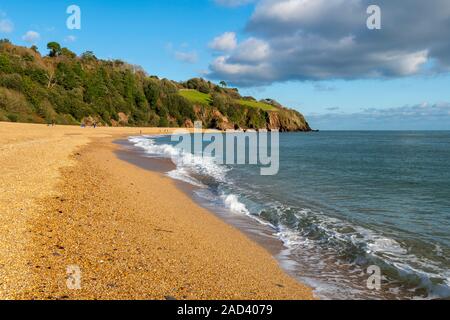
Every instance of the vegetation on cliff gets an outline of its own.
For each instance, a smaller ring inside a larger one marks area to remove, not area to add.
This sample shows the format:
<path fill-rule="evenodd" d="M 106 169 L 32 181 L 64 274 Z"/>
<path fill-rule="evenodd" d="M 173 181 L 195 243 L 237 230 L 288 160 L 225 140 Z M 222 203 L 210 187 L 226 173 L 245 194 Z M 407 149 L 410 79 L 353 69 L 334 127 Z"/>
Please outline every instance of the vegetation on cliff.
<path fill-rule="evenodd" d="M 91 52 L 85 52 L 80 56 L 54 42 L 48 44 L 49 54 L 43 57 L 35 46 L 28 48 L 16 46 L 5 40 L 0 40 L 0 121 L 70 124 L 93 123 L 110 126 L 148 126 L 171 127 L 192 127 L 194 122 L 198 120 L 202 121 L 205 127 L 221 129 L 241 128 L 248 129 L 279 129 L 283 131 L 310 131 L 309 126 L 302 115 L 296 111 L 285 108 L 272 100 L 257 101 L 251 97 L 242 97 L 236 89 L 228 88 L 224 82 L 218 85 L 206 80 L 195 78 L 182 83 L 147 75 L 142 68 L 117 60 L 100 60 Z"/>

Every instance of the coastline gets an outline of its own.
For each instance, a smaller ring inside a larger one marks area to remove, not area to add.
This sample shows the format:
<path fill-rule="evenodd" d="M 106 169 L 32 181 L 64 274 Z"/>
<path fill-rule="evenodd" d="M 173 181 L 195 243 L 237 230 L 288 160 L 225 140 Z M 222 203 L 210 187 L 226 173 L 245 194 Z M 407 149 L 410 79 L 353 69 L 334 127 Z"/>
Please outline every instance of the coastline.
<path fill-rule="evenodd" d="M 279 299 L 313 299 L 312 291 L 283 272 L 274 258 L 263 248 L 250 240 L 240 232 L 194 202 L 169 178 L 157 173 L 142 169 L 116 157 L 113 140 L 133 134 L 162 134 L 161 129 L 115 128 L 82 129 L 75 127 L 50 127 L 0 123 L 0 150 L 0 162 L 6 171 L 2 172 L 2 190 L 0 202 L 6 210 L 2 217 L 0 258 L 6 262 L 0 269 L 0 298 L 7 299 Z M 67 290 L 67 266 L 79 265 L 81 272 L 81 290 Z"/>
<path fill-rule="evenodd" d="M 229 208 L 207 200 L 203 197 L 199 196 L 198 191 L 203 190 L 200 187 L 180 179 L 174 179 L 172 176 L 171 179 L 176 187 L 182 191 L 192 200 L 201 207 L 212 213 L 225 223 L 235 228 L 246 236 L 252 241 L 261 246 L 275 258 L 284 271 L 302 283 L 302 280 L 292 272 L 292 266 L 296 264 L 290 256 L 290 249 L 286 247 L 282 240 L 274 234 L 274 229 L 268 225 L 249 217 L 248 215 L 231 213 Z M 170 177 L 167 173 L 178 168 L 169 158 L 148 157 L 143 149 L 137 147 L 128 140 L 120 139 L 113 142 L 120 147 L 114 152 L 122 160 L 149 171 L 155 172 L 165 177 Z"/>

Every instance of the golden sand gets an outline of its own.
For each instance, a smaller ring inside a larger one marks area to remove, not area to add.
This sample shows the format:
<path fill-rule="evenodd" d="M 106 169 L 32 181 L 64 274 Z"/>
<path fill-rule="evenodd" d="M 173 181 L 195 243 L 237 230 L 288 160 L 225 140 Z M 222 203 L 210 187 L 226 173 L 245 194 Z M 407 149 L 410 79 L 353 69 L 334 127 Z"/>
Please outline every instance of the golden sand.
<path fill-rule="evenodd" d="M 160 129 L 109 128 L 46 127 L 48 126 L 0 123 L 0 299 L 286 299 L 312 299 L 311 290 L 288 276 L 281 270 L 273 257 L 238 231 L 196 204 L 169 179 L 157 173 L 144 170 L 117 158 L 114 153 L 116 147 L 111 140 L 123 136 L 137 134 L 157 134 L 167 132 Z M 77 290 L 67 288 L 67 266 L 78 266 L 81 272 L 81 289 Z"/>

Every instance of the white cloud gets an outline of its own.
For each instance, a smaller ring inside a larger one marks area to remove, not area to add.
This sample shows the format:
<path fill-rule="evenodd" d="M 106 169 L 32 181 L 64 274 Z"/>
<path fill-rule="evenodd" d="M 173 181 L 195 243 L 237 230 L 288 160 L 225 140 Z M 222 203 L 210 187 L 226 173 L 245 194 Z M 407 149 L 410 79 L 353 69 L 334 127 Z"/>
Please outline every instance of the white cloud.
<path fill-rule="evenodd" d="M 261 85 L 294 80 L 326 80 L 343 79 L 347 80 L 373 78 L 394 78 L 429 73 L 450 73 L 450 43 L 447 33 L 441 30 L 450 30 L 450 0 L 408 0 L 408 11 L 398 1 L 378 0 L 377 4 L 382 8 L 382 29 L 374 31 L 366 27 L 367 14 L 366 10 L 372 0 L 259 0 L 245 28 L 246 39 L 231 50 L 222 55 L 220 65 L 214 60 L 210 65 L 210 78 L 215 79 L 222 79 L 237 85 Z M 260 78 L 248 74 L 247 70 L 251 69 L 256 65 L 263 65 L 273 73 Z M 227 73 L 227 70 L 234 70 L 236 65 L 245 72 L 241 74 L 235 72 Z"/>
<path fill-rule="evenodd" d="M 233 54 L 233 60 L 241 62 L 247 62 L 249 63 L 262 61 L 266 59 L 270 56 L 270 47 L 268 43 L 262 40 L 254 38 L 250 38 L 238 45 L 238 46 Z"/>
<path fill-rule="evenodd" d="M 274 73 L 270 65 L 266 63 L 253 64 L 249 64 L 234 62 L 229 62 L 228 57 L 224 56 L 220 56 L 213 61 L 211 65 L 211 69 L 220 74 L 224 74 L 233 79 L 240 76 L 243 80 L 240 82 L 244 85 L 250 85 L 257 81 L 270 81 L 270 76 Z"/>
<path fill-rule="evenodd" d="M 30 30 L 31 31 L 27 31 L 25 35 L 22 36 L 22 39 L 27 42 L 31 44 L 35 44 L 40 38 L 40 34 L 38 32 Z"/>
<path fill-rule="evenodd" d="M 0 17 L 0 32 L 3 33 L 10 33 L 14 30 L 14 26 L 11 20 L 4 18 Z"/>
<path fill-rule="evenodd" d="M 314 87 L 314 90 L 321 92 L 327 92 L 336 91 L 336 87 L 324 84 L 325 83 L 315 83 L 313 87 Z M 332 111 L 330 110 L 332 109 L 336 107 L 328 108 L 328 110 Z M 335 108 L 334 110 L 336 110 Z"/>
<path fill-rule="evenodd" d="M 396 130 L 400 129 L 405 130 L 446 130 L 450 124 L 450 103 L 443 102 L 432 104 L 426 102 L 415 105 L 409 105 L 398 107 L 381 109 L 375 108 L 367 108 L 355 113 L 351 113 L 339 112 L 340 108 L 328 108 L 329 113 L 323 114 L 312 114 L 307 116 L 309 121 L 313 127 L 321 129 L 331 129 L 374 130 L 382 129 L 387 130 L 391 129 Z"/>
<path fill-rule="evenodd" d="M 236 34 L 233 32 L 225 32 L 225 33 L 215 38 L 209 45 L 210 48 L 217 51 L 224 51 L 222 52 L 234 50 L 237 46 L 237 41 Z"/>
<path fill-rule="evenodd" d="M 195 52 L 188 52 L 176 51 L 174 54 L 175 58 L 180 61 L 183 62 L 193 64 L 197 62 L 198 60 L 198 54 Z"/>
<path fill-rule="evenodd" d="M 410 52 L 385 52 L 379 53 L 374 55 L 373 58 L 383 64 L 389 67 L 389 69 L 396 74 L 403 76 L 414 75 L 419 71 L 421 66 L 427 62 L 429 54 L 428 50 L 421 50 L 421 51 L 409 53 Z"/>
<path fill-rule="evenodd" d="M 262 40 L 255 38 L 249 38 L 238 44 L 234 36 L 234 41 L 232 46 L 228 46 L 226 50 L 221 50 L 227 53 L 218 57 L 211 63 L 210 68 L 214 73 L 227 75 L 229 80 L 238 77 L 243 77 L 249 83 L 258 79 L 265 79 L 265 81 L 270 81 L 270 77 L 274 74 L 273 70 L 267 60 L 271 54 L 271 50 L 269 44 Z"/>
<path fill-rule="evenodd" d="M 65 42 L 72 43 L 76 41 L 77 40 L 76 36 L 70 35 L 65 38 Z"/>
<path fill-rule="evenodd" d="M 194 50 L 188 51 L 189 44 L 187 43 L 183 43 L 180 45 L 175 45 L 171 42 L 167 42 L 169 43 L 166 43 L 165 48 L 168 53 L 171 56 L 177 60 L 185 63 L 194 64 L 198 62 L 198 55 L 196 51 Z"/>

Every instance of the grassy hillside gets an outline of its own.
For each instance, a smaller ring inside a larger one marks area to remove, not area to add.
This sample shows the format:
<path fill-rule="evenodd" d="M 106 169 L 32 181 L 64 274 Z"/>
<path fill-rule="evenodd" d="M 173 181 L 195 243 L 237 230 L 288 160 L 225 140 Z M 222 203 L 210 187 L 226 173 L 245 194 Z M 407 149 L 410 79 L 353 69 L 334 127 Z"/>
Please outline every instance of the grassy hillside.
<path fill-rule="evenodd" d="M 208 94 L 202 93 L 196 90 L 190 89 L 180 89 L 179 94 L 190 101 L 194 103 L 197 103 L 205 105 L 210 105 L 212 102 L 212 98 L 210 94 Z"/>
<path fill-rule="evenodd" d="M 240 105 L 253 108 L 261 109 L 267 111 L 277 111 L 277 109 L 273 106 L 263 102 L 252 100 L 248 100 L 240 99 L 235 101 L 240 104 Z"/>
<path fill-rule="evenodd" d="M 194 103 L 197 103 L 205 105 L 211 105 L 213 102 L 213 98 L 211 94 L 206 94 L 193 89 L 180 89 L 179 94 Z M 277 111 L 278 109 L 271 105 L 267 103 L 250 99 L 232 99 L 233 102 L 243 107 L 247 107 L 269 111 Z"/>
<path fill-rule="evenodd" d="M 221 87 L 203 79 L 191 79 L 182 83 L 147 75 L 143 69 L 119 60 L 100 60 L 90 51 L 79 56 L 56 43 L 49 43 L 47 55 L 41 54 L 35 47 L 29 48 L 16 46 L 5 40 L 0 40 L 0 121 L 70 124 L 93 123 L 108 126 L 131 126 L 192 127 L 194 121 L 201 120 L 205 127 L 223 129 L 236 128 L 271 129 L 309 131 L 309 127 L 302 115 L 295 111 L 284 108 L 272 100 L 257 101 L 251 97 L 242 97 L 237 89 Z"/>

